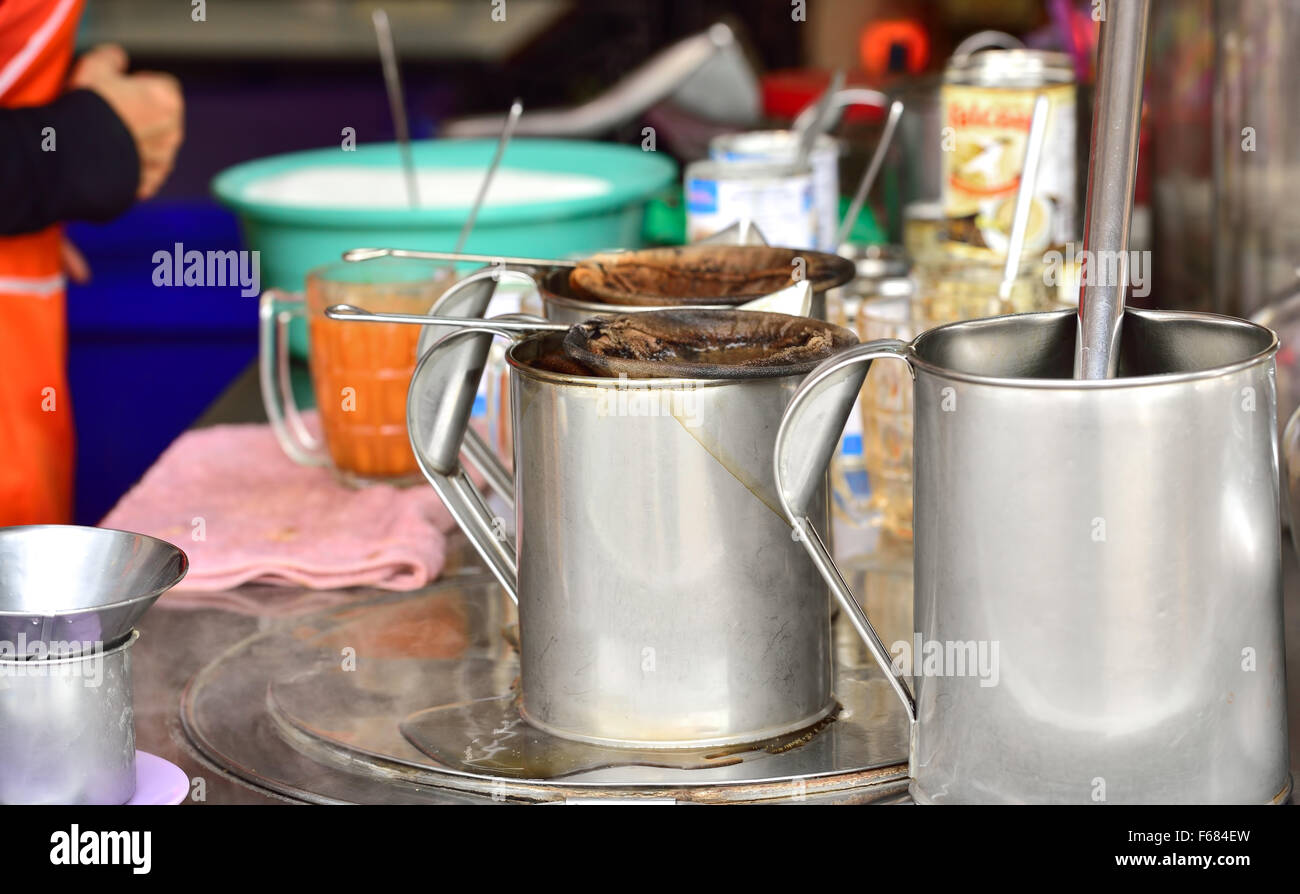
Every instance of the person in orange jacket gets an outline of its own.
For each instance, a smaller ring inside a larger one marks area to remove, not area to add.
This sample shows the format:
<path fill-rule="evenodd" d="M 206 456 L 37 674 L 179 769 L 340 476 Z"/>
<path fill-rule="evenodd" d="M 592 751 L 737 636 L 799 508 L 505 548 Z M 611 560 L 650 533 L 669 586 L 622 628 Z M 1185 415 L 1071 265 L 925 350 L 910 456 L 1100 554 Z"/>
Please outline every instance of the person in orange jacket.
<path fill-rule="evenodd" d="M 122 213 L 133 201 L 153 195 L 168 175 L 183 137 L 183 102 L 178 83 L 165 73 L 127 73 L 127 56 L 119 46 L 99 46 L 82 56 L 69 76 L 75 32 L 84 0 L 0 0 L 0 525 L 67 522 L 71 518 L 74 453 L 72 407 L 66 377 L 65 277 L 82 282 L 90 276 L 84 260 L 63 237 L 61 220 L 104 221 Z"/>

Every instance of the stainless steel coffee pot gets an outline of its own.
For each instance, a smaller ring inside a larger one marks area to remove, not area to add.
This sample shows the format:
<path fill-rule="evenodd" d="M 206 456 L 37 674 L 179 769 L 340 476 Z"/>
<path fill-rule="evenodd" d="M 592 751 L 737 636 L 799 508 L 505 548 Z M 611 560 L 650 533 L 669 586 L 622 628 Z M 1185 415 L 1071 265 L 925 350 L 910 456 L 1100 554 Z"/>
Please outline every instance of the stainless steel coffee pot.
<path fill-rule="evenodd" d="M 828 594 L 815 566 L 793 537 L 775 492 L 770 455 L 781 415 L 807 369 L 798 374 L 744 379 L 599 377 L 558 371 L 544 361 L 557 354 L 564 332 L 542 332 L 517 342 L 508 351 L 514 436 L 513 539 L 505 519 L 495 516 L 461 467 L 458 454 L 497 321 L 489 320 L 447 335 L 426 351 L 412 379 L 407 412 L 412 444 L 424 473 L 519 609 L 522 713 L 531 724 L 556 735 L 585 742 L 641 748 L 682 748 L 754 742 L 807 728 L 833 712 Z M 806 512 L 821 525 L 827 521 L 825 490 L 819 483 Z"/>
<path fill-rule="evenodd" d="M 1289 794 L 1281 574 L 1274 333 L 1260 326 L 1223 316 L 1127 310 L 1118 379 L 1073 380 L 1075 311 L 981 319 L 938 327 L 907 343 L 889 340 L 866 343 L 822 363 L 800 387 L 785 413 L 774 449 L 774 474 L 782 510 L 905 706 L 912 723 L 910 770 L 914 799 L 934 803 L 1019 803 L 1276 802 Z M 821 541 L 821 478 L 870 362 L 907 362 L 914 376 L 915 625 L 912 642 L 882 643 Z"/>

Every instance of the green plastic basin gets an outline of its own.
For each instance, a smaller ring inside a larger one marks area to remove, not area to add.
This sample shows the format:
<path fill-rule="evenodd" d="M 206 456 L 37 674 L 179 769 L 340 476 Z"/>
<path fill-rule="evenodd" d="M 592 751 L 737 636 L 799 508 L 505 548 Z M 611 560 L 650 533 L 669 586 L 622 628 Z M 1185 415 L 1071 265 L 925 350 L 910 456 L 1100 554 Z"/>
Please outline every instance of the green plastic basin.
<path fill-rule="evenodd" d="M 257 200 L 248 196 L 249 186 L 265 179 L 304 168 L 350 166 L 400 169 L 400 160 L 395 143 L 361 145 L 353 151 L 331 148 L 275 156 L 240 164 L 219 174 L 211 185 L 216 198 L 239 216 L 247 249 L 260 251 L 261 287 L 301 290 L 308 270 L 338 260 L 343 251 L 360 246 L 437 250 L 452 250 L 469 207 L 393 208 L 318 205 L 296 206 Z M 677 166 L 669 156 L 622 145 L 572 140 L 515 139 L 506 150 L 501 168 L 508 170 L 586 176 L 608 181 L 609 189 L 601 194 L 515 203 L 493 200 L 482 209 L 464 250 L 475 253 L 555 258 L 619 247 L 632 248 L 644 245 L 643 226 L 646 203 L 677 181 Z M 481 177 L 494 152 L 496 140 L 440 140 L 415 143 L 412 150 L 418 168 L 465 168 L 473 177 Z M 290 336 L 294 354 L 306 354 L 306 326 L 296 325 Z"/>

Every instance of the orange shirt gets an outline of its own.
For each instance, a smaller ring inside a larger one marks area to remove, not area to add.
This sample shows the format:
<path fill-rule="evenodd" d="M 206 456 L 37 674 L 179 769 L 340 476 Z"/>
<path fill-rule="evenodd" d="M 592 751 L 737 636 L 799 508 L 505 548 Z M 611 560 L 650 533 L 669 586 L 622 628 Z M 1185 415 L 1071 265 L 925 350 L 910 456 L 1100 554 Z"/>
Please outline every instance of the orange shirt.
<path fill-rule="evenodd" d="M 72 408 L 66 373 L 66 320 L 64 287 L 59 250 L 62 228 L 56 225 L 35 233 L 0 237 L 0 525 L 68 522 L 71 517 L 74 449 Z M 45 105 L 61 95 L 73 51 L 75 32 L 84 0 L 3 0 L 0 4 L 0 107 L 12 108 Z"/>

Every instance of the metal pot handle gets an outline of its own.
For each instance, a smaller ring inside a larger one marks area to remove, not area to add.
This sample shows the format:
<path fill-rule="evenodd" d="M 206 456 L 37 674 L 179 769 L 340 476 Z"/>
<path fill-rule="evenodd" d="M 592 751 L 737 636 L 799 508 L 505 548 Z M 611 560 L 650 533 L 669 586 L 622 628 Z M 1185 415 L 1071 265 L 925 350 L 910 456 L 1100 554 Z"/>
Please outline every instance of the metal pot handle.
<path fill-rule="evenodd" d="M 537 281 L 526 273 L 490 264 L 462 278 L 447 289 L 432 306 L 429 312 L 430 316 L 461 317 L 484 317 L 498 284 L 503 281 L 510 280 L 537 288 Z M 462 449 L 468 463 L 483 476 L 490 488 L 513 509 L 514 503 L 513 480 L 509 471 L 496 452 L 474 428 L 467 428 Z M 431 325 L 422 329 L 417 345 L 417 359 L 425 354 L 433 344 L 457 328 Z"/>
<path fill-rule="evenodd" d="M 484 372 L 493 335 L 508 334 L 485 320 L 482 325 L 457 329 L 428 348 L 418 362 L 409 387 L 407 405 L 408 434 L 419 467 L 451 514 L 512 600 L 518 602 L 516 579 L 517 569 L 515 544 L 506 532 L 503 520 L 494 516 L 460 463 L 459 455 L 467 431 L 478 384 Z M 502 468 L 513 492 L 513 477 Z"/>
<path fill-rule="evenodd" d="M 272 431 L 281 448 L 290 459 L 302 465 L 318 466 L 329 463 L 329 456 L 323 444 L 305 425 L 293 395 L 288 346 L 289 323 L 295 318 L 305 318 L 305 303 L 301 294 L 278 289 L 267 289 L 259 298 L 259 353 L 258 357 L 260 388 L 265 409 Z"/>
<path fill-rule="evenodd" d="M 773 457 L 776 488 L 783 512 L 792 527 L 794 540 L 800 541 L 905 707 L 910 722 L 916 719 L 915 697 L 893 668 L 889 653 L 837 566 L 809 516 L 827 468 L 872 361 L 878 358 L 899 359 L 911 365 L 911 345 L 890 338 L 860 345 L 829 358 L 812 371 L 796 391 L 782 418 L 776 437 Z"/>

